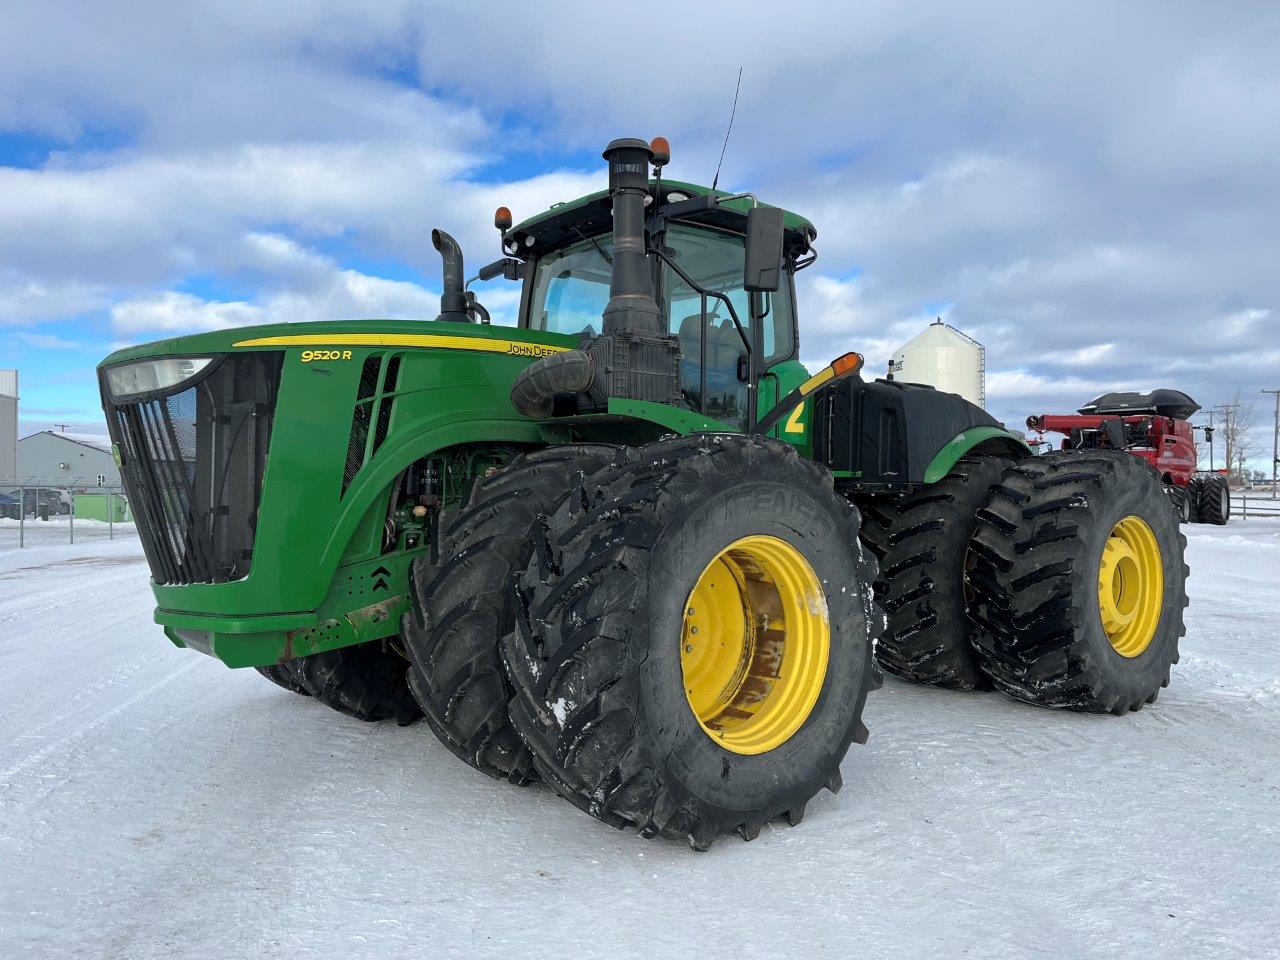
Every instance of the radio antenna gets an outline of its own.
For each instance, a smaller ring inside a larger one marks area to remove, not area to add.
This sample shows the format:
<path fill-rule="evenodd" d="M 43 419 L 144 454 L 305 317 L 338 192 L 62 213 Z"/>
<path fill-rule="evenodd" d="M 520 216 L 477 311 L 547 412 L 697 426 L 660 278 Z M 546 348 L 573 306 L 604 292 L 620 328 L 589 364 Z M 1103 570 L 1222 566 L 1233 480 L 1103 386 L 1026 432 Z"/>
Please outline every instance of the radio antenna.
<path fill-rule="evenodd" d="M 740 89 L 743 68 L 740 67 L 737 79 L 730 117 L 720 156 L 711 187 L 711 193 L 714 194 L 717 186 L 722 164 L 736 113 L 736 106 Z"/>

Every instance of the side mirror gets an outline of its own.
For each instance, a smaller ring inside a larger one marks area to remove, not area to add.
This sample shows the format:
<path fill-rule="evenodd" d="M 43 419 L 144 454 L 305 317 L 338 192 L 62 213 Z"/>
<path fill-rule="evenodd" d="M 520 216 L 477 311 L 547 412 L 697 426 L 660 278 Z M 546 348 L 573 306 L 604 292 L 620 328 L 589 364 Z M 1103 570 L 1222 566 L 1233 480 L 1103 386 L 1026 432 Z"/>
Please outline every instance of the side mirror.
<path fill-rule="evenodd" d="M 481 281 L 487 281 L 501 275 L 509 280 L 519 280 L 523 275 L 523 265 L 520 261 L 510 258 L 505 258 L 486 265 L 479 270 L 478 277 Z"/>
<path fill-rule="evenodd" d="M 783 210 L 775 207 L 755 206 L 748 211 L 746 241 L 744 287 L 750 293 L 776 292 L 781 286 L 783 254 Z"/>

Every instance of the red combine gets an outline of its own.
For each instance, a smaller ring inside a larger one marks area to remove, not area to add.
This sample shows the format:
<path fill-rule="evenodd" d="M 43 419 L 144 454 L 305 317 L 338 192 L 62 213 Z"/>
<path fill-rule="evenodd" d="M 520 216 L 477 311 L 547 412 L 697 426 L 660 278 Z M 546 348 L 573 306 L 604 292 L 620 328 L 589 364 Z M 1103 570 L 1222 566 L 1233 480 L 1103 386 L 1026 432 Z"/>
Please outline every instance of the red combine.
<path fill-rule="evenodd" d="M 1226 477 L 1215 473 L 1198 473 L 1196 448 L 1190 418 L 1201 407 L 1185 393 L 1170 389 L 1157 389 L 1147 393 L 1121 392 L 1103 394 L 1084 406 L 1074 415 L 1045 414 L 1028 417 L 1026 426 L 1040 434 L 1051 432 L 1064 434 L 1061 449 L 1110 449 L 1123 450 L 1145 461 L 1159 473 L 1167 494 L 1183 522 L 1226 523 L 1230 516 L 1230 495 Z"/>

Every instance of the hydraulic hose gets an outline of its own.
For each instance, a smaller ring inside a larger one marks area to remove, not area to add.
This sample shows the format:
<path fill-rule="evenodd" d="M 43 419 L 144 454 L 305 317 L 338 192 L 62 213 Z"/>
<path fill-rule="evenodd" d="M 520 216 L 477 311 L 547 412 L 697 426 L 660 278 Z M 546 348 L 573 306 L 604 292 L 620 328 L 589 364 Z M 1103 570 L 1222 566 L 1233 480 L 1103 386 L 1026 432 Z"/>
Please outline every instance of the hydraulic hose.
<path fill-rule="evenodd" d="M 521 414 L 537 419 L 549 417 L 552 411 L 552 399 L 555 395 L 578 393 L 588 390 L 594 380 L 596 369 L 592 357 L 581 350 L 570 350 L 539 359 L 528 366 L 517 376 L 511 387 L 510 395 L 512 404 Z"/>

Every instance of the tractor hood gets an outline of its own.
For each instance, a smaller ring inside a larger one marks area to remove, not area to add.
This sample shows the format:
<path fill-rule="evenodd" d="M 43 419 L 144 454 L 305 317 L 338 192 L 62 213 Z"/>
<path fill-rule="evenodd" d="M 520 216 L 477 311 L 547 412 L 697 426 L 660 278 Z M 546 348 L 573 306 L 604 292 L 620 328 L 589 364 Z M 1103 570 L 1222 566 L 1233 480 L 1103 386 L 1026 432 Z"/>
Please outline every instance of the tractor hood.
<path fill-rule="evenodd" d="M 459 447 L 513 450 L 544 444 L 543 424 L 517 413 L 510 401 L 511 382 L 530 362 L 574 347 L 573 337 L 506 327 L 437 321 L 363 320 L 246 327 L 167 339 L 114 352 L 99 365 L 105 415 L 149 561 L 158 605 L 157 619 L 177 642 L 204 647 L 239 665 L 283 657 L 286 641 L 301 645 L 334 641 L 330 613 L 385 600 L 367 592 L 388 571 L 401 571 L 414 550 L 384 553 L 383 541 L 392 495 L 406 469 L 428 456 Z M 378 607 L 377 617 L 398 617 L 398 609 Z M 263 543 L 269 551 L 261 563 L 256 548 Z M 467 464 L 459 460 L 445 482 Z"/>
<path fill-rule="evenodd" d="M 355 346 L 400 347 L 412 349 L 445 349 L 504 354 L 536 358 L 573 346 L 575 338 L 551 333 L 468 323 L 390 319 L 374 320 L 326 321 L 249 326 L 165 339 L 121 349 L 106 357 L 99 366 L 105 368 L 133 361 L 166 357 L 195 357 L 258 349 L 336 349 Z"/>

